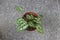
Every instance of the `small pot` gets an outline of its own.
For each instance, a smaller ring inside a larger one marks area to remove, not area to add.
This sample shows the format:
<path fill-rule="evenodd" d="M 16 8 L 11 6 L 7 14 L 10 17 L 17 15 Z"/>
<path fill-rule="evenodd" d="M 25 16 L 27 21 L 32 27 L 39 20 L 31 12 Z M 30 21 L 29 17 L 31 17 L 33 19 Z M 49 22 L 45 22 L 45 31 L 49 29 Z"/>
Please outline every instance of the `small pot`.
<path fill-rule="evenodd" d="M 26 12 L 23 16 L 23 18 L 26 19 L 25 17 L 27 16 L 25 15 L 31 14 L 35 17 L 38 17 L 38 13 L 32 12 Z M 29 27 L 25 30 L 29 31 L 33 31 L 37 29 L 33 27 Z"/>

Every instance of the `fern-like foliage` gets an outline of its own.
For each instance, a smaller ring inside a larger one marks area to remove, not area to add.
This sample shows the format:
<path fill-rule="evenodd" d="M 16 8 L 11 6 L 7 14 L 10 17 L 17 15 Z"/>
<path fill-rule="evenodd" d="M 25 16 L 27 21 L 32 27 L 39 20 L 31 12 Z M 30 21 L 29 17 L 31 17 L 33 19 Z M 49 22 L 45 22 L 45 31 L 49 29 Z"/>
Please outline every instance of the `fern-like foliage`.
<path fill-rule="evenodd" d="M 16 20 L 17 26 L 17 31 L 21 31 L 26 29 L 28 26 L 27 22 L 22 18 L 20 18 Z"/>

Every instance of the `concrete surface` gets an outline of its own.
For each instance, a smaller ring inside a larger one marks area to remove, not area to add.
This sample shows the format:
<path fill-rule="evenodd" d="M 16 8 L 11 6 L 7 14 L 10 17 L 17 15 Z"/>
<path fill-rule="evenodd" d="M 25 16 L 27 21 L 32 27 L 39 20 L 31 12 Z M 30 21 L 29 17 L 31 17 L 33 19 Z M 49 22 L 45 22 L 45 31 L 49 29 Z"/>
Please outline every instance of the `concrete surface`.
<path fill-rule="evenodd" d="M 0 40 L 60 40 L 60 0 L 0 0 Z M 43 23 L 44 34 L 43 35 L 39 33 L 36 31 L 28 32 L 30 31 L 17 32 L 16 29 L 16 25 L 15 20 L 20 17 L 26 12 L 28 11 L 32 11 L 42 14 L 44 17 L 42 21 L 43 22 L 42 25 Z M 23 6 L 24 10 L 23 12 L 18 13 L 15 9 L 18 5 L 19 7 L 19 5 Z"/>

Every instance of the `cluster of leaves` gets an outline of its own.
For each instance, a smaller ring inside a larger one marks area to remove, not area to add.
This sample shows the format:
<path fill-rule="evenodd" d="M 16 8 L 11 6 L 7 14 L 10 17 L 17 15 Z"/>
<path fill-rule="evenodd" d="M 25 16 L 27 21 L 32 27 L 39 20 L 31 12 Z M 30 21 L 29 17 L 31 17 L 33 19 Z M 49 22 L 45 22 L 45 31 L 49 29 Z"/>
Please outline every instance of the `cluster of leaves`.
<path fill-rule="evenodd" d="M 35 27 L 36 28 L 38 32 L 43 33 L 42 23 L 41 20 L 43 16 L 41 15 L 37 16 L 39 17 L 35 17 L 32 15 L 26 15 L 27 20 L 30 20 L 26 23 L 28 23 L 28 26 L 33 27 Z"/>
<path fill-rule="evenodd" d="M 20 31 L 24 30 L 28 27 L 32 27 L 36 28 L 38 32 L 43 33 L 42 22 L 41 24 L 42 15 L 38 16 L 39 17 L 35 17 L 32 15 L 26 15 L 26 20 L 27 18 L 28 22 L 26 21 L 22 18 L 18 18 L 16 21 L 18 28 L 17 26 L 18 31 Z"/>
<path fill-rule="evenodd" d="M 42 17 L 44 17 L 42 15 L 39 15 L 38 17 L 35 17 L 32 14 L 31 15 L 26 15 L 25 19 L 24 18 L 19 18 L 16 20 L 16 23 L 17 23 L 17 31 L 22 31 L 25 30 L 26 28 L 28 28 L 28 27 L 33 27 L 36 28 L 36 30 L 41 33 L 45 32 L 43 31 L 43 28 L 42 28 L 42 22 L 41 22 Z M 21 6 L 20 7 L 18 7 L 16 9 L 19 12 L 19 11 L 22 11 L 22 7 Z M 25 20 L 25 19 L 27 19 Z M 27 21 L 26 21 L 27 20 Z"/>

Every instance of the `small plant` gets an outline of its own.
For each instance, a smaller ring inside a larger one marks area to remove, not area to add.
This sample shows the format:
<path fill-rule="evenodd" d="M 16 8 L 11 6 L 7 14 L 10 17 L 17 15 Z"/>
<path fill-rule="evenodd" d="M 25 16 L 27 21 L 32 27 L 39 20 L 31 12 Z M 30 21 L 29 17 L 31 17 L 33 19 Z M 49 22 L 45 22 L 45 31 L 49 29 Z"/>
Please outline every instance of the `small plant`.
<path fill-rule="evenodd" d="M 35 30 L 35 28 L 38 32 L 43 33 L 44 32 L 42 26 L 42 22 L 41 21 L 43 17 L 42 15 L 37 14 L 33 12 L 28 12 L 26 13 L 22 16 L 22 17 L 17 19 L 16 21 L 17 27 L 17 31 L 19 32 L 24 30 L 28 30 L 26 29 L 33 31 L 31 30 Z"/>

